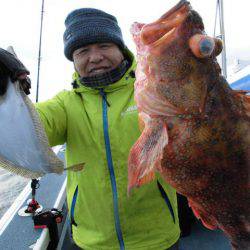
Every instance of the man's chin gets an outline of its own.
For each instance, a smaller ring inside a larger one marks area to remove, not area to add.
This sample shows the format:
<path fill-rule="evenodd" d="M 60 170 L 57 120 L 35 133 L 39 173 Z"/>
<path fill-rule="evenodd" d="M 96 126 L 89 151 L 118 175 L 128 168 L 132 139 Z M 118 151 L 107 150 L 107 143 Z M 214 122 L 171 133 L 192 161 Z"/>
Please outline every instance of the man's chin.
<path fill-rule="evenodd" d="M 100 75 L 108 72 L 111 70 L 97 70 L 92 72 L 87 76 L 91 76 L 91 77 L 96 75 Z"/>
<path fill-rule="evenodd" d="M 113 69 L 107 69 L 103 70 L 96 70 L 89 73 L 86 77 L 92 77 L 102 75 L 111 71 Z"/>

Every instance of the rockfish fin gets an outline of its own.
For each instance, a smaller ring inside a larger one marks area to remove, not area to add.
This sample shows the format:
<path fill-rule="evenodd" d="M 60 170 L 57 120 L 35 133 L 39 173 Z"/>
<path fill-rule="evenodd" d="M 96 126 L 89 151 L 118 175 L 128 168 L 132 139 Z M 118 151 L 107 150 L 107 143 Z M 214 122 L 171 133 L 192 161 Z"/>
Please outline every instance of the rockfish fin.
<path fill-rule="evenodd" d="M 217 224 L 216 219 L 201 208 L 195 203 L 189 199 L 188 198 L 189 205 L 191 208 L 193 212 L 197 219 L 201 220 L 202 224 L 207 228 L 211 230 L 215 230 L 217 228 Z"/>
<path fill-rule="evenodd" d="M 130 151 L 128 163 L 128 194 L 133 187 L 138 187 L 153 180 L 155 176 L 154 171 L 156 170 L 161 171 L 161 161 L 164 147 L 168 144 L 168 137 L 167 126 L 163 121 L 155 119 L 147 122 L 143 131 L 140 137 L 134 145 Z"/>
<path fill-rule="evenodd" d="M 248 117 L 250 117 L 250 95 L 247 95 L 250 91 L 240 90 L 233 90 L 235 95 L 236 95 L 236 97 L 240 99 L 242 102 L 244 109 L 245 112 Z"/>

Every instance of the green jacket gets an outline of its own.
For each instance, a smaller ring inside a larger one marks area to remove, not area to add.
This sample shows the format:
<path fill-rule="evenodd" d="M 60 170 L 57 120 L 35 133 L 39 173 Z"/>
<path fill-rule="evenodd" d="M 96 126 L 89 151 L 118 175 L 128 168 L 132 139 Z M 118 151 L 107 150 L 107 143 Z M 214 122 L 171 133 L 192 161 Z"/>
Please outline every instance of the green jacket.
<path fill-rule="evenodd" d="M 74 240 L 78 246 L 87 250 L 114 249 L 142 250 L 147 249 L 166 249 L 175 243 L 179 237 L 179 227 L 177 211 L 177 203 L 175 190 L 166 184 L 159 176 L 152 182 L 132 191 L 129 198 L 127 194 L 127 161 L 130 148 L 141 134 L 138 127 L 138 115 L 134 97 L 134 79 L 131 73 L 135 67 L 135 62 L 120 81 L 105 88 L 106 98 L 111 107 L 109 107 L 98 91 L 82 86 L 71 91 L 63 91 L 50 100 L 40 103 L 36 106 L 49 139 L 50 145 L 53 146 L 66 143 L 66 161 L 68 166 L 85 162 L 85 169 L 80 172 L 67 171 L 67 199 L 72 225 Z"/>

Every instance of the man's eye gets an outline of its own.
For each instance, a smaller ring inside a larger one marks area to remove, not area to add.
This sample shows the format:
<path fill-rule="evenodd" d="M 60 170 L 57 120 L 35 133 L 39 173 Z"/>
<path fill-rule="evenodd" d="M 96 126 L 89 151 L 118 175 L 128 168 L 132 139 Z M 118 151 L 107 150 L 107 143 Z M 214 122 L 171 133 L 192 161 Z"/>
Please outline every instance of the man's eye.
<path fill-rule="evenodd" d="M 87 53 L 88 49 L 81 49 L 78 54 L 83 54 Z"/>
<path fill-rule="evenodd" d="M 104 48 L 109 48 L 111 46 L 107 44 L 101 44 L 100 47 L 106 49 Z"/>

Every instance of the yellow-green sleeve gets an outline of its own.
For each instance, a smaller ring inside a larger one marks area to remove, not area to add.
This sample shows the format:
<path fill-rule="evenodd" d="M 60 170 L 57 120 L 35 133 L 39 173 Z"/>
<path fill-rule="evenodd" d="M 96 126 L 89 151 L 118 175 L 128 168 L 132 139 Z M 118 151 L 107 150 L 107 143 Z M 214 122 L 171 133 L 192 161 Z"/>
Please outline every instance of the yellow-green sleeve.
<path fill-rule="evenodd" d="M 39 115 L 49 140 L 50 146 L 63 145 L 66 141 L 66 129 L 67 131 L 66 124 L 67 118 L 66 112 L 63 101 L 63 92 L 61 92 L 53 98 L 47 101 L 35 104 L 35 107 Z"/>

